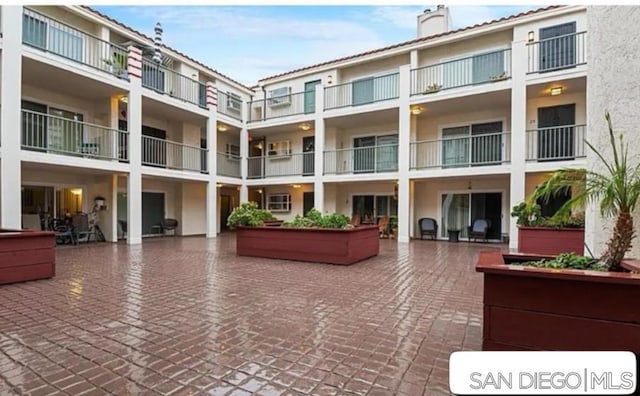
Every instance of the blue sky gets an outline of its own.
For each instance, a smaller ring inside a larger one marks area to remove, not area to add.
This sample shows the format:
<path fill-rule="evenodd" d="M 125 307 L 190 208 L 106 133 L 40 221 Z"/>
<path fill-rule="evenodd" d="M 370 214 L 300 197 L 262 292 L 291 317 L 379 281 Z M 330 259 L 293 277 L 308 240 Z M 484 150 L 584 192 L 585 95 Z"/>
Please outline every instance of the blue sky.
<path fill-rule="evenodd" d="M 163 42 L 245 84 L 252 85 L 261 79 L 284 71 L 416 38 L 416 16 L 426 8 L 436 9 L 434 6 L 197 6 L 100 6 L 94 8 L 152 37 L 154 24 L 160 21 L 164 29 Z M 538 6 L 450 6 L 454 29 L 536 8 Z"/>

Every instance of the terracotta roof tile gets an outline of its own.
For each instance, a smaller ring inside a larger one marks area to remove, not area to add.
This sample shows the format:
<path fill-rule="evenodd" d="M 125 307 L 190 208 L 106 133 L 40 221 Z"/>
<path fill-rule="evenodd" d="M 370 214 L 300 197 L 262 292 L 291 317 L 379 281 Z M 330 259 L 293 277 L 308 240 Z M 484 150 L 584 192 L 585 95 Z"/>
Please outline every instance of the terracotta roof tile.
<path fill-rule="evenodd" d="M 457 33 L 497 23 L 515 19 L 546 11 L 561 7 L 561 6 L 556 5 L 549 6 L 520 13 L 500 18 L 442 33 L 421 38 L 414 39 L 407 41 L 384 47 L 340 58 L 335 59 L 304 67 L 285 72 L 260 79 L 259 81 L 263 81 L 311 69 L 362 57 L 373 54 L 378 53 L 397 48 L 446 36 Z"/>

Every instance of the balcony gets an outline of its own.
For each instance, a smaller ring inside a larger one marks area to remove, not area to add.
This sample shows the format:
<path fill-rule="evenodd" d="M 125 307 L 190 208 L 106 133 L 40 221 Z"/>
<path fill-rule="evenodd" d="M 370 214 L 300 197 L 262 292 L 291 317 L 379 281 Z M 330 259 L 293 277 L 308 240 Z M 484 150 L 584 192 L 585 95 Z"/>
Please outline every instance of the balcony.
<path fill-rule="evenodd" d="M 63 58 L 113 75 L 123 79 L 127 79 L 127 61 L 128 53 L 126 49 L 76 29 L 64 23 L 46 16 L 28 8 L 23 9 L 23 44 L 59 56 Z"/>
<path fill-rule="evenodd" d="M 177 170 L 189 171 L 194 172 L 207 173 L 208 169 L 206 161 L 207 149 L 168 140 L 142 135 L 142 164 L 149 166 Z"/>
<path fill-rule="evenodd" d="M 218 91 L 217 112 L 238 120 L 241 121 L 242 119 L 242 101 L 239 96 Z"/>
<path fill-rule="evenodd" d="M 127 132 L 51 115 L 26 110 L 22 110 L 22 148 L 26 150 L 51 153 L 86 158 L 108 160 L 116 160 L 126 162 L 128 158 L 127 151 Z"/>
<path fill-rule="evenodd" d="M 217 152 L 217 176 L 223 176 L 237 178 L 241 178 L 241 157 L 237 155 L 221 152 Z"/>
<path fill-rule="evenodd" d="M 502 132 L 463 137 L 448 138 L 410 143 L 410 169 L 417 170 L 435 168 L 451 168 L 498 165 L 510 162 L 511 134 L 507 132 Z"/>
<path fill-rule="evenodd" d="M 586 158 L 585 147 L 586 125 L 567 125 L 563 126 L 557 126 L 526 131 L 526 160 L 540 162 L 573 160 L 577 158 Z"/>
<path fill-rule="evenodd" d="M 363 105 L 399 98 L 399 73 L 393 73 L 382 76 L 365 78 L 325 88 L 324 109 L 326 110 Z"/>
<path fill-rule="evenodd" d="M 276 177 L 293 176 L 310 176 L 314 174 L 314 152 L 307 152 L 305 153 L 293 153 L 281 155 L 277 155 L 254 157 L 247 158 L 248 166 L 248 179 L 260 179 Z"/>
<path fill-rule="evenodd" d="M 586 64 L 586 31 L 582 32 L 567 34 L 554 37 L 530 43 L 527 44 L 528 52 L 528 73 L 544 73 L 573 68 L 580 65 Z"/>
<path fill-rule="evenodd" d="M 398 170 L 398 145 L 395 144 L 364 147 L 330 150 L 324 152 L 324 174 L 329 175 L 352 174 L 377 173 L 394 172 Z"/>
<path fill-rule="evenodd" d="M 206 109 L 206 85 L 196 80 L 192 79 L 152 61 L 143 58 L 142 63 L 142 86 L 161 94 L 165 94 L 169 96 L 201 107 Z"/>
<path fill-rule="evenodd" d="M 300 92 L 271 97 L 264 99 L 256 100 L 249 102 L 249 122 L 261 121 L 289 116 L 304 114 L 311 114 L 315 112 L 315 91 Z"/>
<path fill-rule="evenodd" d="M 411 70 L 411 95 L 430 94 L 449 89 L 484 84 L 506 80 L 511 77 L 511 48 L 503 50 L 489 52 L 418 68 Z"/>

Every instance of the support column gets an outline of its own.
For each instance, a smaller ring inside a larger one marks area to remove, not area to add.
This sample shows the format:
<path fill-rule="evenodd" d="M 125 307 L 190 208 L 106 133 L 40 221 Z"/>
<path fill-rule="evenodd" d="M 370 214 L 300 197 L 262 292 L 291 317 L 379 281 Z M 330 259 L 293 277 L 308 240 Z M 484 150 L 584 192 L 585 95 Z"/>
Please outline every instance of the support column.
<path fill-rule="evenodd" d="M 405 243 L 409 242 L 410 238 L 410 194 L 409 169 L 411 121 L 410 108 L 410 65 L 404 65 L 400 67 L 399 84 L 399 96 L 398 145 L 398 242 Z"/>
<path fill-rule="evenodd" d="M 325 134 L 325 121 L 323 116 L 324 104 L 324 84 L 316 85 L 315 98 L 314 155 L 314 208 L 324 214 L 324 185 L 323 180 L 324 158 Z"/>
<path fill-rule="evenodd" d="M 118 242 L 118 223 L 117 219 L 118 207 L 118 174 L 112 174 L 111 177 L 110 197 L 107 202 L 111 207 L 111 211 L 109 219 L 111 226 L 111 231 L 110 236 L 105 236 L 108 241 L 114 242 Z"/>
<path fill-rule="evenodd" d="M 135 47 L 131 46 L 127 48 L 129 52 L 128 59 L 128 72 L 130 79 L 130 89 L 128 101 L 127 117 L 128 127 L 128 155 L 130 167 L 130 171 L 127 181 L 127 244 L 140 244 L 142 235 L 142 199 L 141 152 L 142 148 L 141 144 L 142 112 L 141 62 L 142 56 L 141 51 Z"/>
<path fill-rule="evenodd" d="M 511 110 L 511 164 L 509 209 L 523 201 L 525 197 L 525 166 L 526 144 L 526 111 L 527 107 L 526 78 L 527 62 L 528 56 L 524 39 L 526 33 L 522 32 L 522 34 L 516 34 L 516 38 L 512 44 L 512 69 Z M 512 249 L 517 249 L 518 241 L 518 234 L 517 219 L 510 216 L 510 209 L 505 215 L 509 220 L 509 234 L 510 238 L 509 247 Z M 522 37 L 522 39 L 517 39 L 517 37 Z"/>
<path fill-rule="evenodd" d="M 246 125 L 244 123 L 240 133 L 240 147 L 241 165 L 241 169 L 242 183 L 240 191 L 240 203 L 244 203 L 248 202 L 248 189 L 247 185 L 248 167 L 249 141 L 249 134 Z M 245 106 L 247 102 L 243 102 L 243 106 Z"/>
<path fill-rule="evenodd" d="M 8 229 L 22 229 L 21 218 L 21 134 L 20 127 L 21 123 L 22 41 L 22 20 L 23 6 L 2 6 L 1 22 L 3 37 L 3 44 L 1 62 L 2 71 L 1 110 L 0 130 L 2 149 L 2 158 L 0 158 L 0 227 Z"/>
<path fill-rule="evenodd" d="M 213 82 L 207 82 L 207 105 L 209 109 L 209 117 L 206 125 L 207 157 L 207 169 L 209 173 L 209 179 L 207 184 L 206 203 L 206 238 L 213 238 L 217 237 L 218 213 L 217 168 L 217 91 Z"/>

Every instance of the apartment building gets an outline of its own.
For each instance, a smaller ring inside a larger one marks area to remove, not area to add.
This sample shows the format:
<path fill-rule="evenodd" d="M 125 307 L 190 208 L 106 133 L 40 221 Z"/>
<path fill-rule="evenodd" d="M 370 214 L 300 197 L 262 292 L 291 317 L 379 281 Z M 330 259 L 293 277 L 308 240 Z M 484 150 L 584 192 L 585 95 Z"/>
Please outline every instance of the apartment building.
<path fill-rule="evenodd" d="M 491 219 L 490 239 L 516 241 L 517 229 L 509 214 L 512 206 L 522 200 L 549 172 L 562 167 L 585 167 L 587 56 L 587 8 L 580 6 L 549 7 L 452 31 L 448 8 L 440 6 L 417 17 L 417 39 L 265 78 L 254 87 L 245 86 L 174 49 L 154 44 L 154 40 L 84 6 L 22 7 L 6 6 L 2 8 L 0 162 L 0 220 L 3 228 L 21 228 L 23 214 L 57 217 L 66 212 L 93 211 L 96 197 L 107 202 L 98 208 L 99 224 L 109 242 L 124 237 L 131 243 L 140 243 L 142 237 L 156 234 L 163 218 L 178 219 L 177 234 L 214 236 L 221 231 L 232 208 L 245 201 L 254 200 L 284 220 L 315 207 L 321 211 L 357 214 L 370 223 L 385 215 L 396 219 L 400 243 L 418 235 L 418 219 L 432 217 L 440 223 L 439 237 L 445 238 L 449 230 L 458 229 L 464 239 L 467 225 L 475 218 Z"/>

